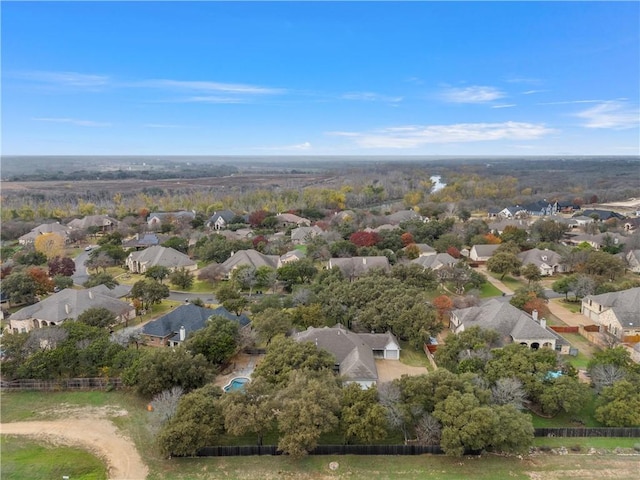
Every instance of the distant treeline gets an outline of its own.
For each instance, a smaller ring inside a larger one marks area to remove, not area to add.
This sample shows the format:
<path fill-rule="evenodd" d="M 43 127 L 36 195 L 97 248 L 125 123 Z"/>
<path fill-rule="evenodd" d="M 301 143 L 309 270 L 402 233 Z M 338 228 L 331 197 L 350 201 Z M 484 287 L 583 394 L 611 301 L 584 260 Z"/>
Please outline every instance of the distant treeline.
<path fill-rule="evenodd" d="M 187 165 L 183 164 L 178 167 L 171 168 L 138 169 L 126 170 L 98 171 L 85 169 L 68 172 L 44 170 L 38 170 L 32 172 L 9 175 L 2 181 L 69 181 L 92 180 L 113 180 L 136 179 L 152 180 L 173 179 L 186 179 L 208 177 L 220 177 L 240 173 L 237 167 L 225 165 Z"/>

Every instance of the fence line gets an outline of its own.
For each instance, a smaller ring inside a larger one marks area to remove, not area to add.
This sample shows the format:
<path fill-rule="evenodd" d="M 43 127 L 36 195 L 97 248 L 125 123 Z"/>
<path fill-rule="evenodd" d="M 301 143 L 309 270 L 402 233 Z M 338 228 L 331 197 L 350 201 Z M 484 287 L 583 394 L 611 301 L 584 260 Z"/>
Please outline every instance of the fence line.
<path fill-rule="evenodd" d="M 556 427 L 552 428 L 534 428 L 534 437 L 607 437 L 640 438 L 640 427 L 566 427 Z"/>
<path fill-rule="evenodd" d="M 9 381 L 0 380 L 0 389 L 4 391 L 20 391 L 24 390 L 47 391 L 76 390 L 94 390 L 117 389 L 123 386 L 121 379 L 117 377 L 113 378 L 108 378 L 97 377 L 93 378 L 74 378 L 54 380 L 21 379 Z"/>

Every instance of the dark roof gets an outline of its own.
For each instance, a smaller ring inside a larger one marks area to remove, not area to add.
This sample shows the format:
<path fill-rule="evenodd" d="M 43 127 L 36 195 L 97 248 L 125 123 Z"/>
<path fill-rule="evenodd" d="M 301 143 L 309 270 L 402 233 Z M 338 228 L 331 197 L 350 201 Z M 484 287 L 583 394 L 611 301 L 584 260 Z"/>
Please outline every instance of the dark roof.
<path fill-rule="evenodd" d="M 144 325 L 142 331 L 143 334 L 156 337 L 165 337 L 178 332 L 181 326 L 184 326 L 187 334 L 205 327 L 207 319 L 214 315 L 237 321 L 242 328 L 251 322 L 245 315 L 237 316 L 227 310 L 223 307 L 219 307 L 215 309 L 206 308 L 191 304 L 186 304 L 178 307 L 161 317 Z"/>
<path fill-rule="evenodd" d="M 624 219 L 625 217 L 619 213 L 608 210 L 593 209 L 584 210 L 581 214 L 588 217 L 594 214 L 598 216 L 600 220 L 604 221 L 608 220 L 612 218 L 620 219 Z"/>

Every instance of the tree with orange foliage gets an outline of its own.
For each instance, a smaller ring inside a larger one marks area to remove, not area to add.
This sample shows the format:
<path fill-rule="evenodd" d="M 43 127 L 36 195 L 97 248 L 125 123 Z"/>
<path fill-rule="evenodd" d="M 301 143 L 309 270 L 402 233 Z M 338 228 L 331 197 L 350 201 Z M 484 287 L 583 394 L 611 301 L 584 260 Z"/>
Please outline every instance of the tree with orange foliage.
<path fill-rule="evenodd" d="M 438 320 L 442 322 L 447 318 L 447 316 L 453 307 L 453 302 L 449 296 L 445 295 L 441 295 L 433 299 L 432 303 L 437 310 Z"/>
<path fill-rule="evenodd" d="M 547 316 L 550 312 L 545 300 L 537 297 L 533 297 L 524 304 L 523 308 L 527 313 L 532 314 L 533 310 L 537 310 L 539 317 Z"/>
<path fill-rule="evenodd" d="M 413 235 L 409 232 L 406 232 L 402 234 L 400 238 L 402 243 L 405 247 L 413 243 L 415 243 Z"/>
<path fill-rule="evenodd" d="M 489 234 L 485 234 L 484 236 L 486 240 L 487 244 L 491 244 L 496 245 L 494 244 L 499 244 L 503 241 L 492 233 L 487 233 Z"/>
<path fill-rule="evenodd" d="M 36 285 L 36 295 L 44 295 L 54 291 L 55 284 L 49 277 L 47 272 L 41 268 L 33 266 L 26 269 L 26 273 L 32 278 Z"/>
<path fill-rule="evenodd" d="M 406 257 L 411 260 L 418 258 L 420 254 L 420 250 L 418 246 L 414 243 L 412 243 L 405 247 L 405 249 Z"/>

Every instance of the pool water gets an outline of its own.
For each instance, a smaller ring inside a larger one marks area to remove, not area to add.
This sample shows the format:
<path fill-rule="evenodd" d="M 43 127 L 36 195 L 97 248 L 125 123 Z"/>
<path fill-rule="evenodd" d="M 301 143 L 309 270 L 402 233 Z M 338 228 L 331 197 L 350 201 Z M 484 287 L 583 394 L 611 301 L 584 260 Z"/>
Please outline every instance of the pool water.
<path fill-rule="evenodd" d="M 232 379 L 229 384 L 228 384 L 224 387 L 224 391 L 227 392 L 231 391 L 235 391 L 243 389 L 244 385 L 250 381 L 250 379 L 245 377 L 237 377 L 233 379 Z"/>

